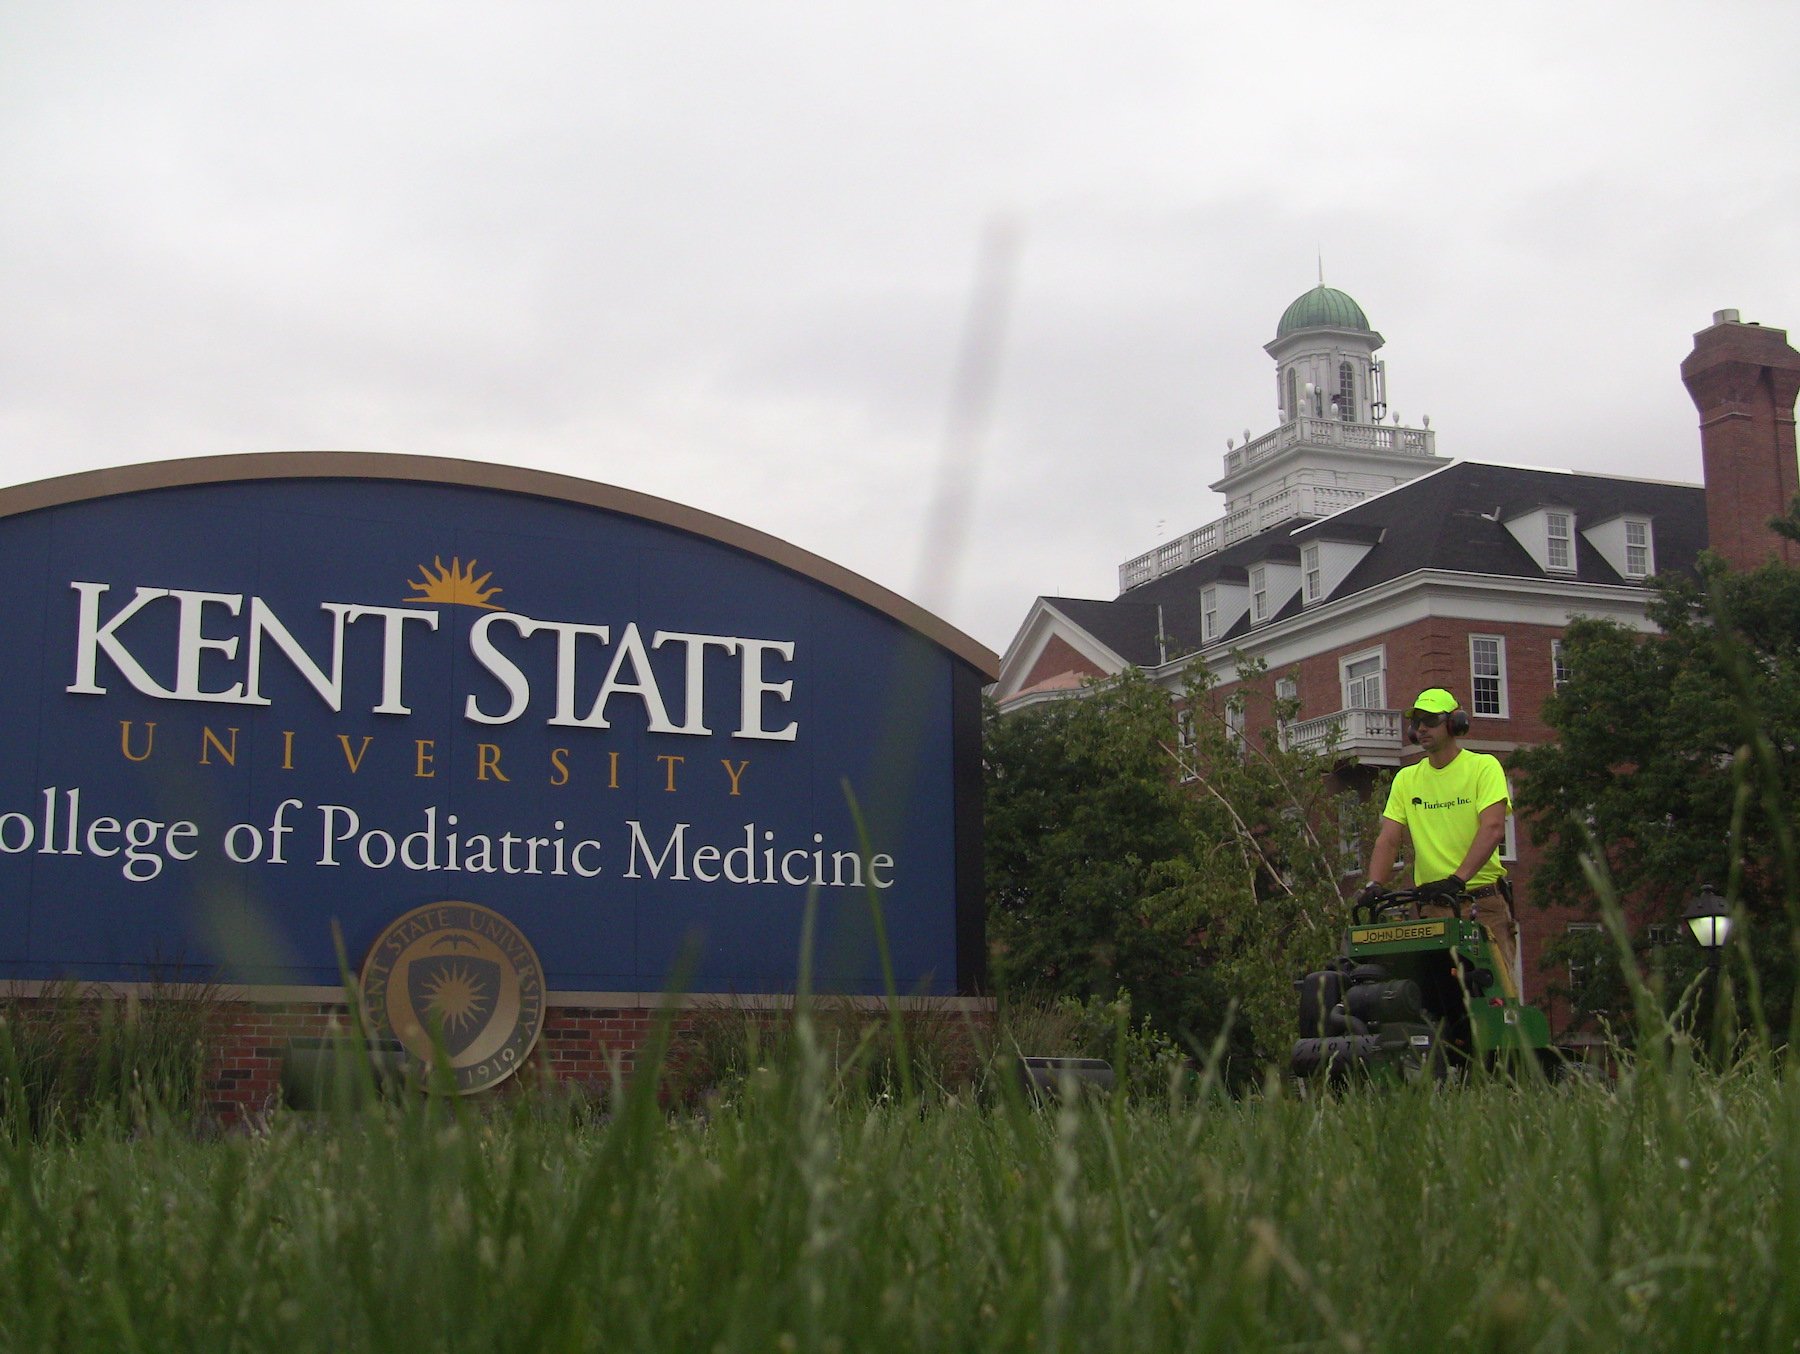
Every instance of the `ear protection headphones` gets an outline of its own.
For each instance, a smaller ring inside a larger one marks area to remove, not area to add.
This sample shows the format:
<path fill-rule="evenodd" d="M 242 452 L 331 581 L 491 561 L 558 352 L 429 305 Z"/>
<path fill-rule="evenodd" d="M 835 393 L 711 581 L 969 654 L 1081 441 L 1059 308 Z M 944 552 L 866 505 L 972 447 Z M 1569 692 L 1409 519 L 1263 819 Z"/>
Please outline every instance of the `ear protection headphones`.
<path fill-rule="evenodd" d="M 1449 731 L 1452 737 L 1459 738 L 1467 734 L 1470 727 L 1470 718 L 1466 711 L 1459 708 L 1442 717 L 1447 721 Z M 1419 745 L 1418 733 L 1420 726 L 1416 720 L 1409 718 L 1406 722 L 1405 731 L 1406 741 L 1412 745 Z"/>

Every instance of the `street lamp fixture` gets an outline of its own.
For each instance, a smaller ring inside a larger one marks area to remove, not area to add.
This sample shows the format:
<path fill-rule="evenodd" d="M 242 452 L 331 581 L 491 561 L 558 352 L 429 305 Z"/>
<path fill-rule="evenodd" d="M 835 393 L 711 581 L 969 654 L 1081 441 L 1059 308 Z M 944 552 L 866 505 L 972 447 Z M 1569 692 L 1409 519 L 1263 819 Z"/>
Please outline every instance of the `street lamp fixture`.
<path fill-rule="evenodd" d="M 1710 961 L 1716 965 L 1719 953 L 1728 940 L 1731 924 L 1731 916 L 1725 901 L 1715 890 L 1713 884 L 1703 884 L 1699 894 L 1684 910 L 1683 921 L 1696 944 L 1706 953 Z"/>

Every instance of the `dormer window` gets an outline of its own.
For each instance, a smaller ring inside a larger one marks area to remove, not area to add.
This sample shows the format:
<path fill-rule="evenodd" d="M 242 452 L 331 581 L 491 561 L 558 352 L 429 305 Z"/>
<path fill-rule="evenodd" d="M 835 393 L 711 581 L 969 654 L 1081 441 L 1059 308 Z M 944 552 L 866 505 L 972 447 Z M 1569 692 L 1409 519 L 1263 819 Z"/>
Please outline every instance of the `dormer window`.
<path fill-rule="evenodd" d="M 1634 578 L 1645 578 L 1654 572 L 1649 523 L 1646 519 L 1626 518 L 1624 524 L 1625 548 L 1625 575 Z"/>
<path fill-rule="evenodd" d="M 1202 590 L 1201 600 L 1202 614 L 1202 641 L 1209 643 L 1216 639 L 1218 632 L 1218 593 L 1215 587 L 1207 587 Z"/>
<path fill-rule="evenodd" d="M 1309 544 L 1302 548 L 1302 564 L 1304 583 L 1304 599 L 1307 604 L 1319 600 L 1322 595 L 1322 574 L 1320 564 L 1320 547 L 1316 544 Z"/>
<path fill-rule="evenodd" d="M 1527 509 L 1502 521 L 1505 528 L 1530 557 L 1538 569 L 1550 574 L 1574 575 L 1577 565 L 1576 536 L 1577 516 L 1568 506 L 1546 506 Z M 1581 532 L 1617 570 L 1619 564 L 1612 556 L 1622 550 L 1622 536 L 1617 527 L 1618 518 L 1610 519 L 1612 533 L 1620 542 L 1610 551 L 1598 543 L 1593 523 L 1582 523 Z"/>
<path fill-rule="evenodd" d="M 1251 594 L 1251 619 L 1253 624 L 1261 623 L 1267 618 L 1268 610 L 1266 567 L 1259 565 L 1249 569 L 1249 583 Z"/>
<path fill-rule="evenodd" d="M 1573 572 L 1572 516 L 1567 512 L 1550 511 L 1545 514 L 1547 537 L 1547 550 L 1546 569 L 1551 570 Z"/>
<path fill-rule="evenodd" d="M 1640 583 L 1656 573 L 1652 518 L 1643 513 L 1622 513 L 1584 527 L 1581 533 L 1597 553 L 1622 579 Z"/>

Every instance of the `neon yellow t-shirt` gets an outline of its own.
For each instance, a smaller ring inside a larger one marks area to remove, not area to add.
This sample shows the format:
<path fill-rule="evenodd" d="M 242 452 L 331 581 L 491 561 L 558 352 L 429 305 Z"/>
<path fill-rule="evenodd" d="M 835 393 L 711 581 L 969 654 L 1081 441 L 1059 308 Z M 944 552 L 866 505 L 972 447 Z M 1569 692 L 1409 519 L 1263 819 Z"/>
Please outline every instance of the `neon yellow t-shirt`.
<path fill-rule="evenodd" d="M 1396 772 L 1383 816 L 1407 827 L 1413 844 L 1415 884 L 1423 884 L 1450 876 L 1461 866 L 1476 833 L 1481 810 L 1497 802 L 1510 803 L 1504 772 L 1497 757 L 1464 749 L 1442 770 L 1423 760 Z M 1505 873 L 1497 850 L 1466 883 L 1474 889 L 1492 883 Z"/>

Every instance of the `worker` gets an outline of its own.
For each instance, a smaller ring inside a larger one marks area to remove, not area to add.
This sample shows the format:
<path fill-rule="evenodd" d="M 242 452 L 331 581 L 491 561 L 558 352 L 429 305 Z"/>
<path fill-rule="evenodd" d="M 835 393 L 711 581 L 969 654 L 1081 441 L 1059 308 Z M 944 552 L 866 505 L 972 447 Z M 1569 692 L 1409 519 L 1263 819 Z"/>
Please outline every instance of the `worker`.
<path fill-rule="evenodd" d="M 1481 921 L 1495 950 L 1504 992 L 1510 997 L 1521 997 L 1518 933 L 1511 888 L 1497 850 L 1504 839 L 1510 798 L 1503 769 L 1496 757 L 1462 748 L 1457 740 L 1469 730 L 1469 717 L 1449 690 L 1433 687 L 1420 693 L 1405 714 L 1407 740 L 1423 749 L 1425 758 L 1398 771 L 1393 780 L 1368 868 L 1368 881 L 1357 899 L 1364 903 L 1387 890 L 1403 839 L 1411 836 L 1414 886 L 1420 896 L 1423 916 L 1454 916 L 1453 900 L 1462 899 L 1463 914 Z"/>

